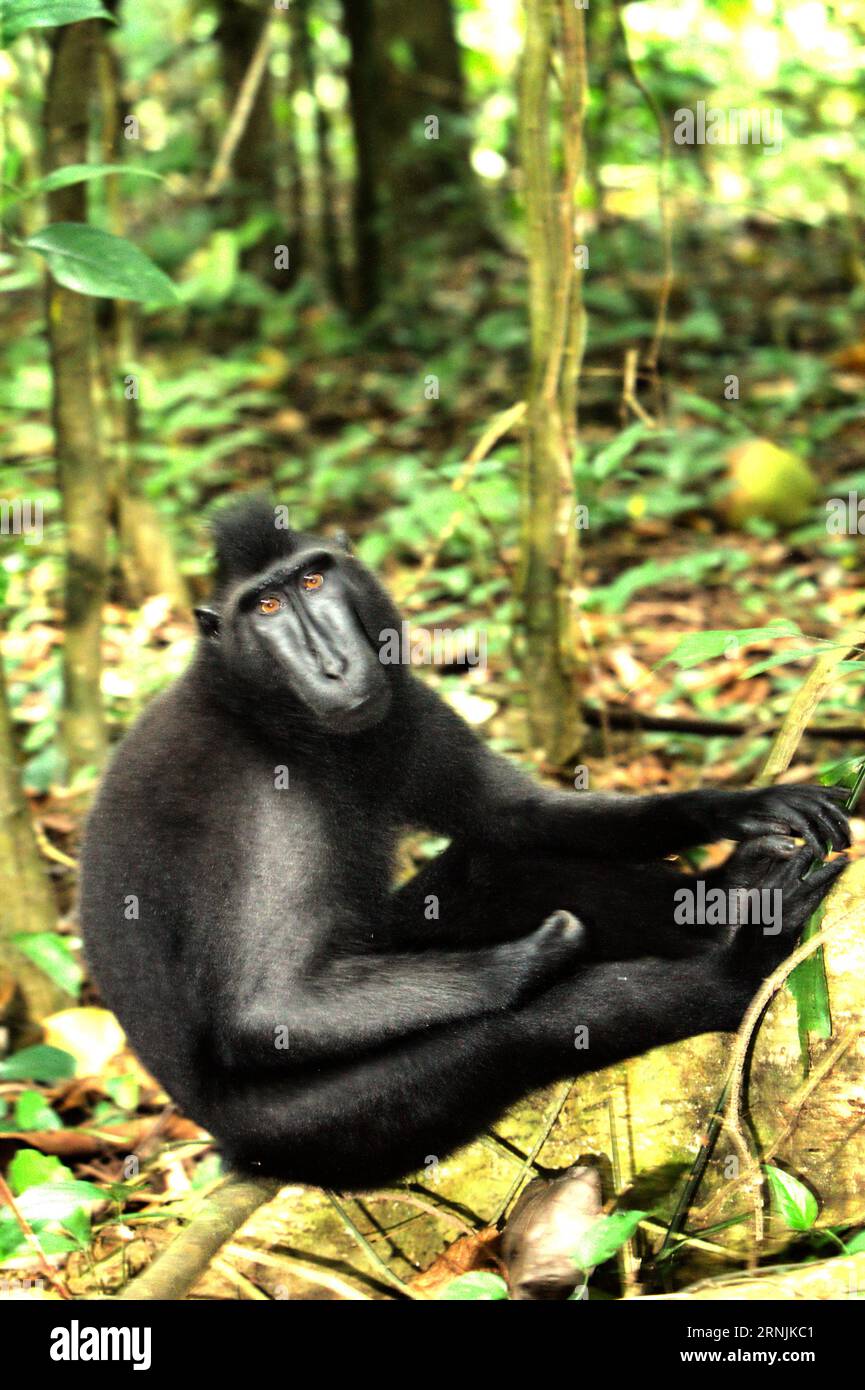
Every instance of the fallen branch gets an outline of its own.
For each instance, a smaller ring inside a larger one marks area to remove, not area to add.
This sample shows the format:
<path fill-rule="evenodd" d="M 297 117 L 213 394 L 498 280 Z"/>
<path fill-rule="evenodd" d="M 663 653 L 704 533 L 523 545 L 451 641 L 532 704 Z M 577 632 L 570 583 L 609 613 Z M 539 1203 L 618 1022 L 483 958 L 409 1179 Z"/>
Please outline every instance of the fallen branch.
<path fill-rule="evenodd" d="M 273 1199 L 284 1184 L 273 1178 L 252 1178 L 246 1175 L 232 1174 L 206 1198 L 188 1225 L 156 1259 L 117 1296 L 120 1300 L 135 1301 L 181 1300 L 189 1293 L 219 1250 L 252 1215 L 259 1208 Z"/>
<path fill-rule="evenodd" d="M 760 725 L 756 722 L 748 722 L 660 715 L 634 710 L 624 706 L 608 705 L 602 709 L 586 702 L 582 707 L 585 723 L 592 727 L 608 727 L 612 729 L 660 732 L 674 732 L 698 736 L 738 736 L 762 734 L 777 735 L 785 725 L 779 724 Z M 802 729 L 800 736 L 845 741 L 865 741 L 865 724 L 815 725 Z"/>

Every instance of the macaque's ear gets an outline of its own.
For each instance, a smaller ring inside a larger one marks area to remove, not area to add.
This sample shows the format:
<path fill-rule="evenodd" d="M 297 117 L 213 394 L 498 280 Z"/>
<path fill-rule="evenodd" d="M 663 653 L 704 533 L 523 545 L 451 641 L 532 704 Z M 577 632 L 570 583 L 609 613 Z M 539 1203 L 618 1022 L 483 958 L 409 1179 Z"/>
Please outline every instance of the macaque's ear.
<path fill-rule="evenodd" d="M 334 542 L 342 548 L 346 552 L 350 554 L 354 553 L 350 538 L 345 530 L 338 530 L 334 536 Z"/>
<path fill-rule="evenodd" d="M 194 608 L 194 613 L 201 635 L 207 638 L 218 638 L 220 630 L 220 616 L 215 610 L 205 607 Z"/>

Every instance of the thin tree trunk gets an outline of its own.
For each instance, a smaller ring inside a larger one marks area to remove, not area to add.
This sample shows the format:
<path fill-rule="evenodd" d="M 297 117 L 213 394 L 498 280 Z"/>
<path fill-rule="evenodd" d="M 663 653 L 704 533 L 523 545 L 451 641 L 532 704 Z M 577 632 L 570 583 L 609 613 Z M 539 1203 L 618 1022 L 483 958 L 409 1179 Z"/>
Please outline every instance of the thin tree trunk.
<path fill-rule="evenodd" d="M 273 210 L 276 204 L 275 128 L 273 118 L 270 73 L 265 69 L 245 125 L 232 157 L 233 187 L 230 209 L 234 226 L 242 221 L 256 205 Z M 257 47 L 267 15 L 238 0 L 220 0 L 216 37 L 219 47 L 228 111 L 232 110 L 240 88 Z M 273 235 L 268 230 L 256 244 L 245 249 L 242 258 L 245 265 L 257 274 L 270 277 L 273 272 Z"/>
<path fill-rule="evenodd" d="M 98 343 L 102 390 L 100 404 L 111 433 L 110 514 L 120 542 L 120 564 L 127 598 L 136 605 L 157 594 L 169 595 L 174 610 L 183 611 L 190 607 L 190 596 L 165 528 L 154 505 L 139 491 L 136 453 L 139 434 L 138 307 L 129 301 L 100 300 L 97 312 L 100 330 Z M 122 162 L 123 151 L 119 147 L 123 108 L 117 50 L 103 38 L 97 55 L 102 113 L 101 156 L 105 163 Z M 119 237 L 125 234 L 125 219 L 118 178 L 107 180 L 106 197 L 110 230 Z"/>
<path fill-rule="evenodd" d="M 277 131 L 278 159 L 285 171 L 286 179 L 280 195 L 279 205 L 285 230 L 284 238 L 289 250 L 289 273 L 278 272 L 280 286 L 289 287 L 305 267 L 307 259 L 307 192 L 299 147 L 296 96 L 304 88 L 302 47 L 307 21 L 305 12 L 296 1 L 290 7 L 288 21 L 288 79 L 281 91 L 284 99 L 280 104 Z"/>
<path fill-rule="evenodd" d="M 344 27 L 352 48 L 348 79 L 356 159 L 355 202 L 355 239 L 360 312 L 366 312 L 377 303 L 383 288 L 382 269 L 385 264 L 392 284 L 409 266 L 419 238 L 434 232 L 447 236 L 455 251 L 479 245 L 486 238 L 481 197 L 470 163 L 461 65 L 451 0 L 426 0 L 425 5 L 406 5 L 403 0 L 343 0 Z"/>
<path fill-rule="evenodd" d="M 354 269 L 354 309 L 361 315 L 367 314 L 378 304 L 381 290 L 381 265 L 382 253 L 379 222 L 378 165 L 377 139 L 375 50 L 372 0 L 342 0 L 344 29 L 350 44 L 351 53 L 347 76 L 355 151 L 355 169 L 353 211 Z"/>
<path fill-rule="evenodd" d="M 542 749 L 550 761 L 561 766 L 579 750 L 582 728 L 575 682 L 577 671 L 577 629 L 571 596 L 576 580 L 576 525 L 573 453 L 576 440 L 576 398 L 585 333 L 579 275 L 574 263 L 574 196 L 582 165 L 581 131 L 585 98 L 585 62 L 582 12 L 571 7 L 570 0 L 525 0 L 525 42 L 520 79 L 520 147 L 525 200 L 529 267 L 530 375 L 522 489 L 522 530 L 520 580 L 530 734 L 533 746 Z M 550 68 L 555 43 L 561 38 L 562 110 L 561 186 L 554 180 L 550 101 Z"/>
<path fill-rule="evenodd" d="M 63 666 L 64 680 L 63 741 L 71 773 L 102 763 L 107 746 L 101 694 L 101 627 L 106 578 L 107 491 L 94 389 L 94 301 L 48 280 L 47 315 L 53 382 L 52 416 L 66 539 L 66 627 Z M 54 30 L 45 114 L 47 171 L 87 160 L 90 96 L 96 80 L 95 58 L 101 38 L 99 21 L 86 21 Z M 50 221 L 86 221 L 86 183 L 55 191 L 48 198 Z"/>
<path fill-rule="evenodd" d="M 316 64 L 312 38 L 309 28 L 309 0 L 295 0 L 292 10 L 292 61 L 297 63 L 299 80 L 313 99 L 315 112 L 315 136 L 319 197 L 319 217 L 325 281 L 335 302 L 340 305 L 346 304 L 346 290 L 340 251 L 336 212 L 336 182 L 331 149 L 331 135 L 328 115 L 316 93 Z"/>
<path fill-rule="evenodd" d="M 54 897 L 40 857 L 27 802 L 21 787 L 20 766 L 8 703 L 3 670 L 0 663 L 0 885 L 0 971 L 7 971 L 15 986 L 14 1006 L 3 1009 L 6 1022 L 12 1026 L 15 1045 L 28 1039 L 27 1021 L 33 1023 L 70 1002 L 69 996 L 57 986 L 13 944 L 11 938 L 18 934 L 54 931 L 57 913 Z"/>
<path fill-rule="evenodd" d="M 374 0 L 377 146 L 382 155 L 378 172 L 389 253 L 410 254 L 416 235 L 429 232 L 431 217 L 437 228 L 447 233 L 455 248 L 479 245 L 484 233 L 481 200 L 471 165 L 460 51 L 456 36 L 452 0 L 428 0 L 423 4 L 405 4 L 405 0 Z"/>

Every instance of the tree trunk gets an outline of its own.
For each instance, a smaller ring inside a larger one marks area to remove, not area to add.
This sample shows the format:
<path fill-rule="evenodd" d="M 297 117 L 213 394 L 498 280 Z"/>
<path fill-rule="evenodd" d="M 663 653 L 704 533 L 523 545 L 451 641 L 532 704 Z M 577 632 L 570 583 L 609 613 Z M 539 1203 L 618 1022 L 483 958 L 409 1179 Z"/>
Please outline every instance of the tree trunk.
<path fill-rule="evenodd" d="M 101 394 L 100 409 L 110 430 L 110 517 L 118 536 L 123 584 L 128 600 L 136 605 L 155 595 L 167 594 L 176 612 L 190 608 L 190 596 L 171 543 L 156 509 L 139 491 L 136 453 L 139 434 L 138 308 L 133 302 L 102 299 L 98 302 L 97 315 Z M 119 65 L 115 48 L 103 39 L 97 55 L 102 113 L 101 158 L 106 163 L 123 162 L 120 133 L 123 110 Z M 110 231 L 122 237 L 126 229 L 119 179 L 107 179 L 106 198 Z M 114 13 L 117 3 L 106 6 Z"/>
<path fill-rule="evenodd" d="M 361 291 L 360 306 L 364 311 L 374 306 L 381 288 L 381 267 L 386 262 L 391 283 L 398 279 L 420 236 L 428 236 L 431 229 L 446 235 L 455 251 L 480 243 L 484 233 L 480 195 L 471 169 L 460 55 L 456 38 L 451 0 L 429 0 L 423 7 L 394 0 L 343 0 L 344 26 L 352 48 L 348 77 L 356 154 L 356 262 Z"/>
<path fill-rule="evenodd" d="M 280 288 L 292 286 L 307 263 L 307 192 L 298 139 L 298 116 L 295 103 L 296 95 L 304 88 L 301 44 L 306 31 L 307 19 L 303 8 L 295 1 L 289 9 L 287 41 L 288 73 L 279 85 L 276 123 L 277 163 L 284 170 L 278 200 L 281 221 L 284 228 L 282 237 L 289 250 L 288 272 L 277 272 Z"/>
<path fill-rule="evenodd" d="M 106 582 L 107 491 L 94 394 L 94 301 L 48 280 L 47 317 L 53 380 L 52 416 L 66 539 L 66 629 L 63 665 L 64 678 L 63 741 L 71 773 L 102 763 L 107 746 L 101 695 L 101 621 Z M 53 32 L 45 114 L 46 171 L 87 160 L 90 96 L 96 80 L 96 54 L 100 40 L 99 21 L 70 24 Z M 48 200 L 50 221 L 86 221 L 86 182 L 50 193 Z"/>
<path fill-rule="evenodd" d="M 361 316 L 367 314 L 378 304 L 380 296 L 382 251 L 379 224 L 378 153 L 377 149 L 375 37 L 373 33 L 373 0 L 342 0 L 344 28 L 350 44 L 351 53 L 347 76 L 355 152 L 355 167 L 353 211 L 354 272 L 353 307 Z"/>
<path fill-rule="evenodd" d="M 58 1008 L 69 1004 L 69 997 L 61 990 L 13 944 L 11 938 L 16 934 L 54 931 L 57 913 L 53 894 L 40 857 L 26 799 L 21 788 L 20 769 L 2 668 L 0 663 L 0 885 L 0 997 L 4 1022 L 12 1028 L 14 1044 L 28 1039 L 27 1020 L 35 1022 Z M 4 986 L 12 981 L 12 991 Z M 11 992 L 11 1005 L 6 999 Z"/>
<path fill-rule="evenodd" d="M 571 595 L 576 579 L 576 520 L 573 463 L 576 434 L 577 388 L 585 335 L 579 272 L 575 268 L 574 196 L 582 165 L 582 123 L 585 100 L 585 60 L 582 11 L 572 9 L 569 0 L 526 0 L 525 44 L 520 77 L 520 145 L 526 214 L 529 269 L 530 375 L 522 486 L 522 524 L 520 586 L 525 643 L 524 662 L 531 741 L 555 764 L 564 765 L 579 749 L 582 729 L 575 683 L 577 635 Z M 557 186 L 553 171 L 550 99 L 550 69 L 554 44 L 561 33 L 562 112 L 561 185 Z"/>
<path fill-rule="evenodd" d="M 237 227 L 255 208 L 274 209 L 277 199 L 275 152 L 275 131 L 272 110 L 272 91 L 269 71 L 265 70 L 258 88 L 245 126 L 232 156 L 233 186 L 229 206 L 232 223 Z M 238 0 L 219 0 L 219 21 L 216 32 L 228 110 L 232 110 L 243 80 L 258 44 L 267 15 Z M 266 231 L 255 245 L 246 247 L 242 255 L 243 264 L 259 276 L 272 278 L 274 234 Z"/>
<path fill-rule="evenodd" d="M 328 113 L 316 95 L 316 66 L 315 53 L 309 27 L 310 9 L 309 0 L 295 0 L 291 13 L 292 31 L 292 70 L 297 69 L 296 82 L 308 92 L 314 102 L 315 136 L 318 194 L 318 213 L 323 261 L 323 277 L 335 303 L 345 305 L 347 300 L 339 242 L 336 209 L 336 180 L 331 151 L 331 133 Z"/>

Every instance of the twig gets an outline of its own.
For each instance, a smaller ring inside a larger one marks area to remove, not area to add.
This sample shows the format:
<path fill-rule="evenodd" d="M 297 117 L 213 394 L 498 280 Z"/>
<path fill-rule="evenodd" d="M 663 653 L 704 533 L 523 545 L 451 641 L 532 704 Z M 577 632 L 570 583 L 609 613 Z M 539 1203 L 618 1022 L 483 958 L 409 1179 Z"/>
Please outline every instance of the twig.
<path fill-rule="evenodd" d="M 833 679 L 837 668 L 851 650 L 862 645 L 862 626 L 843 634 L 839 643 L 820 657 L 794 697 L 761 773 L 760 784 L 769 784 L 788 768 L 812 716 Z"/>
<path fill-rule="evenodd" d="M 497 1224 L 508 1208 L 533 1168 L 538 1154 L 549 1136 L 571 1093 L 575 1082 L 571 1080 L 562 1085 L 545 1120 L 537 1133 L 531 1148 L 524 1159 L 520 1160 L 520 1170 L 491 1220 L 490 1224 Z"/>
<path fill-rule="evenodd" d="M 627 409 L 630 408 L 637 417 L 649 428 L 653 429 L 657 427 L 657 421 L 647 412 L 638 399 L 636 393 L 636 384 L 638 372 L 638 348 L 631 348 L 626 351 L 623 372 L 622 399 L 622 415 L 623 421 L 627 421 Z"/>
<path fill-rule="evenodd" d="M 230 175 L 232 162 L 238 145 L 246 128 L 266 69 L 278 16 L 275 11 L 265 21 L 257 44 L 239 89 L 232 113 L 220 145 L 212 171 L 204 190 L 204 198 L 212 198 L 221 192 Z"/>
<path fill-rule="evenodd" d="M 381 1189 L 375 1191 L 355 1193 L 353 1197 L 366 1203 L 385 1201 L 396 1203 L 402 1203 L 422 1211 L 436 1218 L 441 1218 L 455 1226 L 468 1236 L 476 1236 L 478 1228 L 450 1209 L 418 1194 L 404 1189 L 385 1190 Z"/>
<path fill-rule="evenodd" d="M 749 1168 L 756 1165 L 741 1131 L 740 1122 L 741 1104 L 738 1091 L 743 1079 L 745 1062 L 754 1031 L 768 1003 L 799 963 L 813 954 L 834 929 L 854 915 L 855 909 L 834 921 L 830 927 L 812 937 L 795 950 L 764 982 L 748 1009 L 737 1034 L 722 1092 L 714 1108 L 707 1130 L 669 1224 L 668 1233 L 655 1260 L 665 1251 L 683 1228 L 694 1198 L 700 1186 L 721 1130 L 726 1128 L 734 1145 L 741 1153 L 743 1146 Z M 713 1197 L 700 1214 L 701 1221 L 708 1222 L 732 1189 L 744 1183 L 745 1175 L 741 1175 L 735 1182 Z M 821 1062 L 820 1077 L 826 1073 Z"/>
<path fill-rule="evenodd" d="M 343 1299 L 351 1301 L 370 1301 L 369 1296 L 332 1271 L 309 1264 L 295 1257 L 249 1247 L 232 1241 L 225 1247 L 224 1254 L 234 1259 L 244 1259 L 282 1271 L 295 1274 L 307 1281 L 328 1289 L 337 1294 Z"/>
<path fill-rule="evenodd" d="M 792 1133 L 798 1123 L 805 1106 L 812 1093 L 833 1068 L 841 1057 L 858 1037 L 865 1033 L 865 1027 L 857 1019 L 828 1051 L 812 1071 L 790 1103 L 791 1116 L 775 1136 L 759 1162 L 749 1158 L 749 1166 L 753 1169 L 758 1169 L 777 1155 Z M 728 1196 L 741 1187 L 752 1174 L 746 1172 L 731 1181 L 699 1211 L 700 1222 L 710 1221 L 713 1214 L 718 1211 Z"/>
<path fill-rule="evenodd" d="M 724 1107 L 728 1094 L 728 1084 L 726 1084 L 714 1108 L 705 1134 L 700 1141 L 700 1146 L 686 1182 L 677 1202 L 660 1248 L 651 1262 L 654 1266 L 676 1240 L 682 1238 L 682 1231 L 695 1195 L 699 1188 L 724 1124 Z"/>
<path fill-rule="evenodd" d="M 831 927 L 820 930 L 806 942 L 802 943 L 763 983 L 749 1006 L 735 1039 L 728 1075 L 729 1094 L 724 1115 L 726 1132 L 739 1151 L 744 1153 L 749 1164 L 754 1162 L 742 1122 L 742 1097 L 747 1059 L 760 1019 L 774 996 L 783 986 L 790 974 L 801 962 L 814 954 L 829 938 L 834 930 L 859 912 L 860 908 L 855 908 L 833 921 Z"/>
<path fill-rule="evenodd" d="M 451 485 L 451 490 L 456 493 L 463 492 L 468 486 L 478 464 L 484 460 L 501 438 L 522 421 L 526 413 L 527 402 L 520 401 L 495 416 L 476 442 Z M 458 507 L 438 535 L 432 539 L 418 566 L 409 573 L 395 589 L 398 600 L 402 601 L 411 590 L 416 590 L 434 566 L 442 548 L 460 524 L 465 514 L 465 509 Z"/>
<path fill-rule="evenodd" d="M 626 63 L 632 80 L 649 108 L 657 126 L 661 152 L 658 183 L 658 195 L 663 261 L 662 281 L 659 296 L 655 331 L 646 361 L 657 393 L 660 388 L 658 369 L 661 348 L 666 330 L 668 309 L 674 276 L 672 219 L 668 183 L 670 156 L 670 136 L 662 109 L 653 93 L 642 80 L 631 54 L 622 6 L 616 6 Z"/>
<path fill-rule="evenodd" d="M 34 820 L 34 833 L 39 848 L 45 857 L 66 867 L 77 870 L 77 861 L 53 845 L 39 822 Z"/>
<path fill-rule="evenodd" d="M 61 1297 L 66 1300 L 71 1300 L 71 1296 L 57 1273 L 51 1266 L 34 1231 L 19 1207 L 5 1178 L 0 1173 L 0 1197 L 10 1208 L 28 1245 L 33 1252 L 45 1276 Z"/>
<path fill-rule="evenodd" d="M 406 1297 L 419 1301 L 426 1301 L 426 1295 L 413 1288 L 396 1274 L 374 1248 L 370 1242 L 357 1226 L 340 1200 L 332 1190 L 326 1189 L 325 1194 L 348 1232 L 364 1252 L 369 1260 L 384 1279 Z"/>

